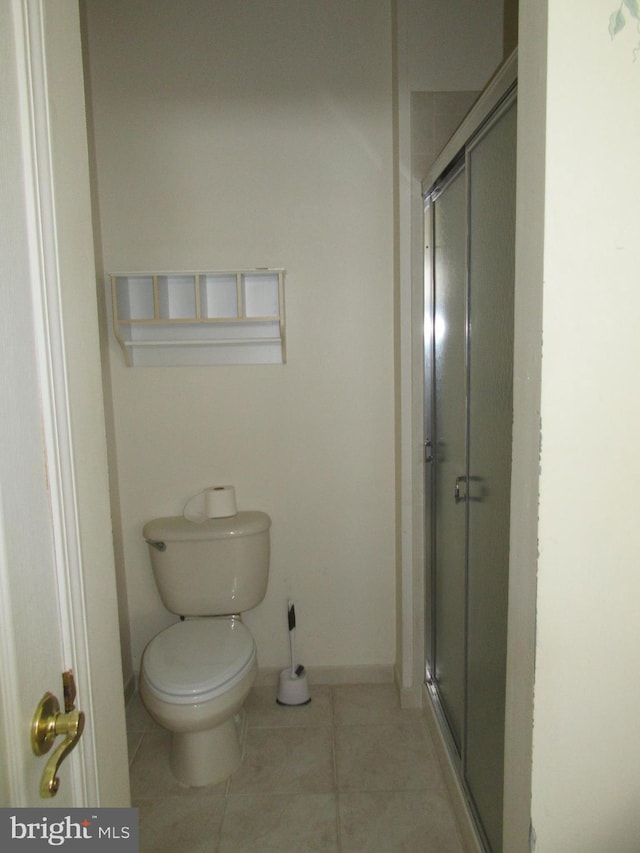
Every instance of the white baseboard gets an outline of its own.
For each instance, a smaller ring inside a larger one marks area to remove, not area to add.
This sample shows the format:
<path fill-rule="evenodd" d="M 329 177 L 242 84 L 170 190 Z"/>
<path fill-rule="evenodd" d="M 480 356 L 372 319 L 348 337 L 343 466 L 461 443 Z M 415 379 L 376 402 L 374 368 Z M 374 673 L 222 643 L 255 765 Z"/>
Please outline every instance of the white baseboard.
<path fill-rule="evenodd" d="M 309 682 L 319 685 L 362 684 L 394 683 L 394 665 L 357 665 L 353 666 L 325 667 L 305 667 Z M 254 686 L 278 686 L 281 668 L 272 667 L 261 667 L 258 671 Z M 125 703 L 129 700 L 136 690 L 137 678 L 133 674 L 124 687 Z"/>
<path fill-rule="evenodd" d="M 306 667 L 305 670 L 310 684 L 325 685 L 358 684 L 385 683 L 394 684 L 394 665 L 357 665 L 355 666 L 323 667 Z M 273 667 L 260 668 L 254 686 L 277 686 L 281 669 Z"/>
<path fill-rule="evenodd" d="M 411 687 L 401 687 L 398 670 L 394 668 L 395 684 L 398 694 L 400 706 L 403 710 L 418 709 L 423 707 L 423 685 L 420 683 Z"/>

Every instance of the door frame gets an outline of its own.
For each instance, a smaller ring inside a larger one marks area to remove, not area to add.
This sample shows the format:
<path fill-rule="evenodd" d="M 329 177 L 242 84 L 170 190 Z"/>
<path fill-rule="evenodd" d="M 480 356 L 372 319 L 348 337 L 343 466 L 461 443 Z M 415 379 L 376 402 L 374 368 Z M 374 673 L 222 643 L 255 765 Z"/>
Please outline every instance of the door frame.
<path fill-rule="evenodd" d="M 73 770 L 65 779 L 72 805 L 119 806 L 130 804 L 112 541 L 109 515 L 102 389 L 93 379 L 100 375 L 97 318 L 83 293 L 76 313 L 69 310 L 70 290 L 81 274 L 81 285 L 95 283 L 94 269 L 87 270 L 87 260 L 92 257 L 88 169 L 76 161 L 71 191 L 65 185 L 64 167 L 76 156 L 86 154 L 86 140 L 78 132 L 84 120 L 78 4 L 72 0 L 56 0 L 56 5 L 37 0 L 3 0 L 5 19 L 12 21 L 16 60 L 15 83 L 20 103 L 23 184 L 26 189 L 27 218 L 24 235 L 29 259 L 29 281 L 25 282 L 36 332 L 35 359 L 40 380 L 32 393 L 39 395 L 54 545 L 54 580 L 64 669 L 74 670 L 80 704 L 88 722 L 78 747 L 67 760 Z M 1 483 L 0 500 L 0 661 L 3 673 L 0 689 L 3 729 L 0 739 L 0 795 L 3 805 L 34 805 L 26 788 L 22 758 L 29 733 L 16 707 L 21 675 L 12 618 L 10 571 L 4 546 L 5 520 L 2 498 L 12 483 Z M 80 342 L 88 360 L 97 359 L 84 371 L 92 381 L 89 394 L 77 359 L 72 363 Z M 59 138 L 61 116 L 68 106 L 73 119 L 69 137 Z M 52 80 L 51 67 L 65 68 L 64 80 Z M 63 220 L 78 214 L 81 227 Z M 92 421 L 91 428 L 82 428 L 82 419 Z"/>

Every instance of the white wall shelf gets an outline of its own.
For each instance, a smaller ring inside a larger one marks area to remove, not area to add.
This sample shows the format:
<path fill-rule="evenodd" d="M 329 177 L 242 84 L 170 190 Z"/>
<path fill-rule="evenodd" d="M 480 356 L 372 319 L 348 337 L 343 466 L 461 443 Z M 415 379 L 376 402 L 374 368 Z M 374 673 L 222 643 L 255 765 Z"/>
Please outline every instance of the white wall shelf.
<path fill-rule="evenodd" d="M 164 366 L 286 363 L 284 313 L 284 269 L 259 268 L 251 270 L 190 272 L 119 272 L 110 274 L 114 332 L 128 366 Z"/>

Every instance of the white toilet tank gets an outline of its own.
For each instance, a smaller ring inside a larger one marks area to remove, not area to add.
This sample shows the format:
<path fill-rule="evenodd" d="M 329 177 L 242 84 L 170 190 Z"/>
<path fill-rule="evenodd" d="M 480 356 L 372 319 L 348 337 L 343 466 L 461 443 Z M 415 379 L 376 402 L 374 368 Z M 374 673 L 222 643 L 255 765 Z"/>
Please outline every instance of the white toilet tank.
<path fill-rule="evenodd" d="M 208 616 L 238 614 L 257 606 L 266 594 L 270 557 L 270 535 L 271 519 L 266 513 L 258 511 L 242 511 L 231 517 L 211 519 L 195 524 L 181 516 L 160 518 L 150 521 L 144 526 L 143 535 L 148 544 L 155 581 L 164 605 L 169 611 L 182 616 Z"/>

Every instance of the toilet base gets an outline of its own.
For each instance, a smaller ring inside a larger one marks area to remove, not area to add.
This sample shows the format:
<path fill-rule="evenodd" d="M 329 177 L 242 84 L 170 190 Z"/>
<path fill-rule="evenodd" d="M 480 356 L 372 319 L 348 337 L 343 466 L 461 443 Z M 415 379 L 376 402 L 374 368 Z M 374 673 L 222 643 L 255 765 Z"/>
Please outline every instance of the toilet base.
<path fill-rule="evenodd" d="M 179 781 L 190 787 L 199 787 L 217 784 L 226 780 L 240 765 L 243 752 L 245 724 L 245 712 L 241 711 L 237 715 L 230 717 L 215 728 L 197 732 L 173 732 L 172 739 L 170 761 L 172 772 Z"/>

